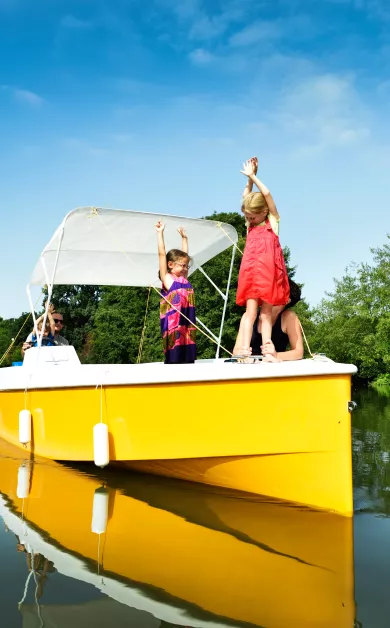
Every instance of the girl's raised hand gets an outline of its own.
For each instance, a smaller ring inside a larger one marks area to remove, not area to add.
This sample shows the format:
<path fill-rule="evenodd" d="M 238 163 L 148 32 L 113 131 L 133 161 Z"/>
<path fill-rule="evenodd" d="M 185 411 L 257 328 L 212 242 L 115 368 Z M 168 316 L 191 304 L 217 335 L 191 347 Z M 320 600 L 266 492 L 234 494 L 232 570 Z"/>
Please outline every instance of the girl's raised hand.
<path fill-rule="evenodd" d="M 165 228 L 165 225 L 163 221 L 158 221 L 155 226 L 157 232 L 163 232 Z"/>
<path fill-rule="evenodd" d="M 246 176 L 248 176 L 256 174 L 257 168 L 257 164 L 258 163 L 254 162 L 254 158 L 252 158 L 243 163 L 243 168 L 240 172 Z"/>
<path fill-rule="evenodd" d="M 181 225 L 177 230 L 179 234 L 180 234 L 182 238 L 187 238 L 187 235 L 185 230 Z"/>

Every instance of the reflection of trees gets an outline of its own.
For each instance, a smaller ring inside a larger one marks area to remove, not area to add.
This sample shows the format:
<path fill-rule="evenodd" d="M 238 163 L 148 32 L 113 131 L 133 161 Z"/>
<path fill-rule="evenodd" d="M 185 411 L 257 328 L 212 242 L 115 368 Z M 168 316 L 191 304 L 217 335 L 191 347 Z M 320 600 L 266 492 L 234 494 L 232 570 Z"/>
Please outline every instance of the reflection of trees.
<path fill-rule="evenodd" d="M 390 399 L 378 395 L 374 390 L 360 390 L 354 396 L 358 406 L 352 415 L 353 423 L 353 468 L 355 509 L 371 509 L 390 515 Z"/>
<path fill-rule="evenodd" d="M 53 562 L 49 560 L 42 554 L 33 552 L 28 550 L 24 544 L 17 543 L 17 552 L 24 552 L 26 555 L 26 561 L 29 572 L 34 574 L 36 585 L 36 597 L 38 600 L 42 596 L 45 584 L 48 577 L 47 574 L 55 572 L 56 570 Z"/>

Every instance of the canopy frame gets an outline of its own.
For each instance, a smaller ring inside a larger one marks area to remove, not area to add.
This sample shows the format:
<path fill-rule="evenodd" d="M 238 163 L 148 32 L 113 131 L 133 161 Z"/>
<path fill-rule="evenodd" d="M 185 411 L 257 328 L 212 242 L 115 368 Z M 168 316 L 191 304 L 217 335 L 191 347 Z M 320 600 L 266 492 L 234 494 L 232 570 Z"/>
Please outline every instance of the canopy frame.
<path fill-rule="evenodd" d="M 71 216 L 72 211 L 65 216 L 58 230 L 58 243 L 55 255 L 55 261 L 50 279 L 43 252 L 40 256 L 39 261 L 41 263 L 45 278 L 48 291 L 48 296 L 46 302 L 41 333 L 38 332 L 37 323 L 31 292 L 31 281 L 27 286 L 27 293 L 34 324 L 34 328 L 38 343 L 39 349 L 42 345 L 43 334 L 48 315 L 48 310 L 51 300 L 63 239 L 67 219 Z M 197 264 L 195 260 L 194 267 L 202 273 L 223 299 L 223 308 L 220 327 L 218 336 L 211 331 L 203 322 L 200 318 L 196 317 L 197 322 L 207 331 L 214 340 L 217 346 L 215 357 L 217 359 L 219 356 L 228 300 L 235 255 L 237 245 L 232 238 L 226 234 L 231 241 L 233 246 L 226 289 L 225 293 L 220 289 L 203 268 L 201 264 Z M 92 215 L 99 216 L 97 208 L 92 208 Z M 127 258 L 129 256 L 123 251 L 122 251 Z M 129 260 L 134 264 L 134 260 Z"/>

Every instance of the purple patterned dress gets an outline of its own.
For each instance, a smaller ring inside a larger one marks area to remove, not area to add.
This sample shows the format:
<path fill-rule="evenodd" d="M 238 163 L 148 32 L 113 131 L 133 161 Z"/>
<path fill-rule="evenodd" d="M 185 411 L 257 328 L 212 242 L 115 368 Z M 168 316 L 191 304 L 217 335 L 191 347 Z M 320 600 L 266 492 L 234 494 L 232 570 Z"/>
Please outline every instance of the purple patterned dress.
<path fill-rule="evenodd" d="M 186 277 L 170 275 L 174 281 L 168 291 L 163 287 L 161 291 L 161 295 L 166 298 L 160 301 L 160 324 L 163 341 L 164 357 L 165 364 L 179 363 L 193 363 L 196 358 L 196 329 L 194 325 L 196 321 L 194 291 L 192 286 Z M 185 314 L 186 318 L 180 314 Z M 171 305 L 175 306 L 176 310 Z"/>

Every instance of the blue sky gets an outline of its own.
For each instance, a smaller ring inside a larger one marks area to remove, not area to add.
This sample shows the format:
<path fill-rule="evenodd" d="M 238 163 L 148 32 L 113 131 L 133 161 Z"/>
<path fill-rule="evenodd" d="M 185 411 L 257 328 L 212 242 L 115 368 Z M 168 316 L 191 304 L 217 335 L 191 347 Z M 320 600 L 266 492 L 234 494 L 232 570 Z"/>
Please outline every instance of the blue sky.
<path fill-rule="evenodd" d="M 349 262 L 370 260 L 369 247 L 382 245 L 390 228 L 389 212 L 390 184 L 390 4 L 384 0 L 241 0 L 152 0 L 144 3 L 128 0 L 0 0 L 0 148 L 1 276 L 0 317 L 16 316 L 29 308 L 24 290 L 38 255 L 65 214 L 75 206 L 94 205 L 178 214 L 199 217 L 215 211 L 238 211 L 244 178 L 239 172 L 242 160 L 255 154 L 259 159 L 259 174 L 272 191 L 281 215 L 281 243 L 290 247 L 293 263 L 298 265 L 297 278 L 305 284 L 305 296 L 311 304 L 317 304 Z"/>

